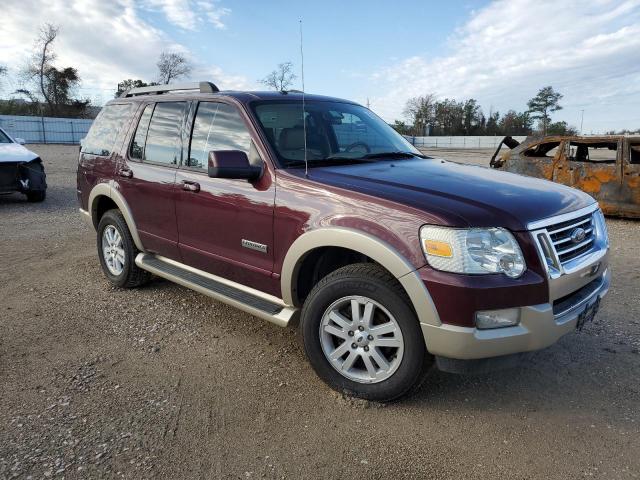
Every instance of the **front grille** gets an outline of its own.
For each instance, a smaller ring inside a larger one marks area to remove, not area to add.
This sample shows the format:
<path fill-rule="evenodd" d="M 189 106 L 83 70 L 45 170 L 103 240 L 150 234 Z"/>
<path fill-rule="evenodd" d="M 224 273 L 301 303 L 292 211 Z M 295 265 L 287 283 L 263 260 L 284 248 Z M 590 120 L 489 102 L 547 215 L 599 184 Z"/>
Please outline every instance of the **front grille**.
<path fill-rule="evenodd" d="M 547 226 L 546 229 L 560 264 L 564 264 L 589 252 L 593 249 L 595 240 L 595 231 L 593 218 L 593 214 L 591 213 L 573 219 L 552 225 Z M 578 241 L 572 236 L 578 228 L 582 228 L 585 232 L 585 236 Z"/>

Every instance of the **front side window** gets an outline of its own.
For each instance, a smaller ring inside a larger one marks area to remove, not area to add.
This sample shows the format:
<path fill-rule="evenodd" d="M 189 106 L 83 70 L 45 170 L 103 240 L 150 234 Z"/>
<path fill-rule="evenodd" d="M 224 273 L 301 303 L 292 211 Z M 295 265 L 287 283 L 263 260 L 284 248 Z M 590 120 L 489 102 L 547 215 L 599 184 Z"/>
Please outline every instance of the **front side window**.
<path fill-rule="evenodd" d="M 144 151 L 149 125 L 152 113 L 155 105 L 151 104 L 146 106 L 140 118 L 133 141 L 131 145 L 129 154 L 131 159 L 143 160 Z"/>
<path fill-rule="evenodd" d="M 12 142 L 8 136 L 1 130 L 0 131 L 0 143 L 12 143 Z"/>
<path fill-rule="evenodd" d="M 325 165 L 332 163 L 345 163 L 361 161 L 370 161 L 390 155 L 403 155 L 409 158 L 422 155 L 408 141 L 367 108 L 349 103 L 317 101 L 312 100 L 305 103 L 303 124 L 303 110 L 301 101 L 273 101 L 256 103 L 254 109 L 265 135 L 276 152 L 283 166 L 299 166 L 306 156 L 310 167 Z"/>
<path fill-rule="evenodd" d="M 180 143 L 182 124 L 186 107 L 186 102 L 167 102 L 163 103 L 157 103 L 154 110 L 149 124 L 146 142 L 144 149 L 143 161 L 148 162 L 170 165 L 178 165 L 180 158 L 181 147 Z"/>
<path fill-rule="evenodd" d="M 194 122 L 188 159 L 184 164 L 190 168 L 205 169 L 207 165 L 209 152 L 217 150 L 237 150 L 245 152 L 250 158 L 251 154 L 251 136 L 238 110 L 233 106 L 227 104 L 210 102 L 201 102 L 198 107 Z"/>
<path fill-rule="evenodd" d="M 82 142 L 82 153 L 90 154 L 100 156 L 108 156 L 112 153 L 116 139 L 124 126 L 127 125 L 135 107 L 131 102 L 126 104 L 114 104 L 103 107 L 93 123 L 87 135 Z"/>

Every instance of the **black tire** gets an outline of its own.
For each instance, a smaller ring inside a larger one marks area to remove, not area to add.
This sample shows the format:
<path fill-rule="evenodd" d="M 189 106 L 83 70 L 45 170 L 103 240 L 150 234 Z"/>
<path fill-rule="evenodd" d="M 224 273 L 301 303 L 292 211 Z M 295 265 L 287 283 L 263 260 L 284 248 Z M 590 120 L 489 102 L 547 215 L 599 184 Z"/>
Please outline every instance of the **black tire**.
<path fill-rule="evenodd" d="M 150 273 L 140 268 L 136 265 L 134 260 L 140 251 L 136 247 L 125 220 L 123 216 L 119 210 L 114 209 L 106 212 L 102 217 L 99 223 L 97 231 L 97 243 L 98 255 L 102 269 L 105 275 L 112 284 L 124 288 L 133 288 L 138 287 L 148 282 L 151 277 Z M 124 266 L 121 273 L 117 275 L 113 274 L 107 266 L 103 253 L 103 236 L 104 230 L 109 226 L 114 226 L 122 238 L 122 247 L 124 251 Z"/>
<path fill-rule="evenodd" d="M 45 200 L 46 196 L 46 192 L 47 191 L 44 190 L 40 191 L 31 191 L 26 193 L 27 198 L 28 202 L 36 203 L 37 202 L 41 202 Z"/>
<path fill-rule="evenodd" d="M 387 271 L 375 264 L 360 263 L 342 267 L 320 280 L 307 297 L 301 312 L 300 328 L 306 354 L 312 366 L 321 379 L 337 392 L 379 402 L 392 401 L 410 393 L 418 387 L 433 362 L 433 358 L 427 352 L 418 320 L 402 287 Z M 404 343 L 404 352 L 399 365 L 392 375 L 377 383 L 360 383 L 344 376 L 333 367 L 325 355 L 321 346 L 320 327 L 324 312 L 337 300 L 351 295 L 368 297 L 383 306 L 392 314 L 400 328 Z"/>

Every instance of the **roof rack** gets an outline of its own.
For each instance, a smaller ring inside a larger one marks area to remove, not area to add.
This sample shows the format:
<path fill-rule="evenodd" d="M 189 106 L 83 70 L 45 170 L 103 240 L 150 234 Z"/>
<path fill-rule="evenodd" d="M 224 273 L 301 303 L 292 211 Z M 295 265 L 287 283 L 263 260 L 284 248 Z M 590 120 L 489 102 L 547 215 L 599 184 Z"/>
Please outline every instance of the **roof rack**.
<path fill-rule="evenodd" d="M 151 86 L 135 88 L 130 89 L 121 94 L 120 98 L 137 96 L 142 95 L 159 95 L 173 92 L 192 91 L 198 91 L 201 93 L 214 93 L 219 91 L 218 87 L 214 84 L 210 82 L 202 81 L 204 82 L 184 83 Z"/>

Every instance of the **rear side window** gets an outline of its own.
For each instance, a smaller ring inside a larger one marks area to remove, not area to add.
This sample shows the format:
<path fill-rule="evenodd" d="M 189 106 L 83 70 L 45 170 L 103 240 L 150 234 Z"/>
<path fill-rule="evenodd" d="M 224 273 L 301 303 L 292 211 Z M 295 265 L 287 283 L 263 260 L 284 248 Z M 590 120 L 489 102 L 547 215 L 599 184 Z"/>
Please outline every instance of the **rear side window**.
<path fill-rule="evenodd" d="M 115 142 L 123 128 L 128 122 L 134 110 L 134 105 L 130 103 L 125 104 L 116 104 L 105 106 L 100 112 L 94 121 L 89 132 L 82 142 L 82 152 L 88 154 L 103 156 L 110 156 L 113 150 Z"/>
<path fill-rule="evenodd" d="M 570 161 L 581 162 L 608 163 L 615 163 L 617 155 L 617 142 L 583 143 L 571 141 L 570 145 L 569 156 Z"/>
<path fill-rule="evenodd" d="M 223 103 L 201 102 L 194 121 L 189 157 L 186 163 L 187 167 L 203 169 L 207 166 L 209 151 L 218 150 L 239 150 L 245 152 L 251 159 L 251 137 L 240 114 L 235 107 Z"/>
<path fill-rule="evenodd" d="M 186 102 L 167 102 L 156 104 L 149 124 L 145 147 L 144 148 L 144 161 L 170 165 L 175 165 L 179 164 L 181 148 L 180 141 L 182 124 L 186 107 Z"/>
<path fill-rule="evenodd" d="M 146 139 L 150 121 L 154 106 L 153 104 L 146 106 L 142 115 L 139 121 L 133 141 L 131 145 L 129 154 L 132 159 L 142 160 L 143 158 Z"/>
<path fill-rule="evenodd" d="M 640 164 L 640 142 L 636 142 L 638 143 L 634 143 L 630 144 L 630 163 L 633 164 Z"/>

